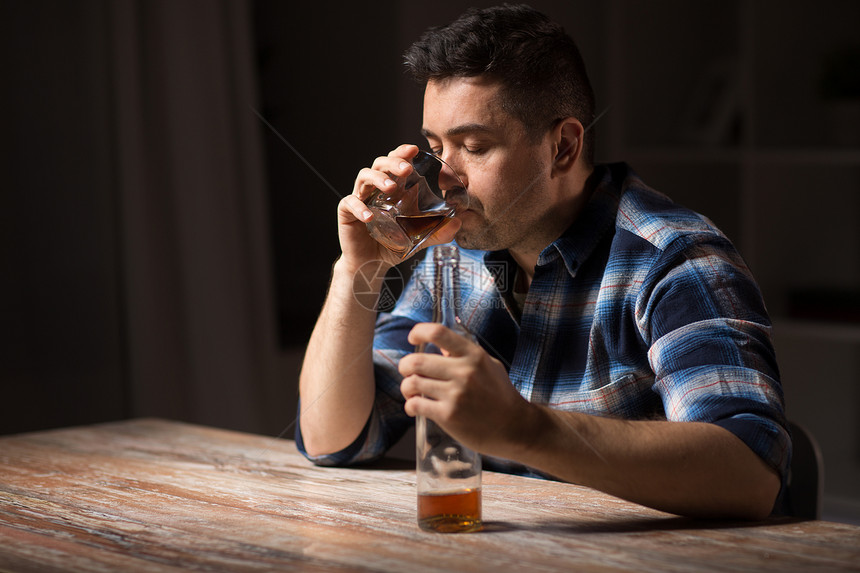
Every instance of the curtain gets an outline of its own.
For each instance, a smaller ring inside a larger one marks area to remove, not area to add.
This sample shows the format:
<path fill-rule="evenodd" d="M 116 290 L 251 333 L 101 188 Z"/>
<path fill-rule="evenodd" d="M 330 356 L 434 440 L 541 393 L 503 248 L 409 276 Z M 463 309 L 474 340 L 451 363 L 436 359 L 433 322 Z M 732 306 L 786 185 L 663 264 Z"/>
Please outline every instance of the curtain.
<path fill-rule="evenodd" d="M 252 431 L 272 431 L 291 422 L 295 404 L 290 380 L 284 380 L 275 337 L 260 121 L 257 116 L 250 1 L 240 0 L 119 0 L 108 3 L 112 52 L 111 82 L 114 90 L 116 177 L 120 220 L 130 406 L 132 416 L 159 416 Z"/>

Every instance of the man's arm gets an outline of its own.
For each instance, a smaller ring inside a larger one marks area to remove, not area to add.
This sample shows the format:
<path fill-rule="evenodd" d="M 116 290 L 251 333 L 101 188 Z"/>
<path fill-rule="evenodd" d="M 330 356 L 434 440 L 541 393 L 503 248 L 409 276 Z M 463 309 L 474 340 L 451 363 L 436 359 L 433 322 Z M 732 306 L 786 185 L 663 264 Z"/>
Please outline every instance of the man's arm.
<path fill-rule="evenodd" d="M 748 446 L 724 428 L 704 422 L 629 421 L 555 410 L 527 402 L 512 386 L 502 365 L 477 345 L 439 325 L 425 323 L 417 325 L 410 334 L 410 343 L 431 342 L 448 351 L 448 356 L 412 354 L 400 360 L 400 371 L 404 376 L 402 387 L 408 415 L 424 415 L 434 420 L 459 440 L 480 452 L 526 464 L 567 481 L 584 485 L 654 508 L 683 515 L 716 517 L 761 518 L 770 514 L 781 484 L 777 475 Z"/>
<path fill-rule="evenodd" d="M 376 315 L 370 303 L 379 292 L 386 271 L 399 260 L 369 236 L 365 224 L 371 215 L 362 201 L 376 189 L 393 189 L 396 185 L 389 179 L 406 175 L 413 169 L 408 162 L 419 151 L 415 145 L 402 145 L 384 157 L 377 158 L 372 167 L 361 170 L 356 180 L 353 193 L 340 200 L 338 211 L 338 231 L 342 254 L 334 266 L 329 292 L 308 344 L 300 376 L 299 388 L 301 400 L 300 429 L 306 452 L 312 457 L 337 452 L 353 443 L 367 423 L 374 402 L 375 388 L 372 348 Z M 450 241 L 460 226 L 452 220 L 428 244 Z M 356 298 L 356 293 L 361 293 L 361 300 Z"/>
<path fill-rule="evenodd" d="M 524 432 L 535 431 L 535 440 L 525 448 L 521 445 L 506 448 L 521 461 L 565 480 L 589 486 L 619 497 L 668 512 L 689 516 L 761 519 L 770 514 L 781 485 L 777 473 L 731 432 L 714 424 L 698 422 L 630 421 L 557 411 L 544 407 L 534 407 L 530 423 L 535 429 L 524 428 Z"/>
<path fill-rule="evenodd" d="M 354 282 L 359 275 L 359 269 L 352 268 L 341 258 L 334 266 L 329 293 L 308 344 L 300 376 L 300 387 L 301 404 L 300 421 L 303 443 L 308 454 L 314 456 L 336 452 L 350 445 L 360 433 L 369 417 L 374 398 L 374 381 L 372 359 L 372 343 L 376 312 L 361 305 L 354 295 Z M 372 275 L 384 275 L 383 269 L 375 265 L 365 265 L 361 270 L 370 274 L 362 290 L 378 294 L 382 279 Z"/>

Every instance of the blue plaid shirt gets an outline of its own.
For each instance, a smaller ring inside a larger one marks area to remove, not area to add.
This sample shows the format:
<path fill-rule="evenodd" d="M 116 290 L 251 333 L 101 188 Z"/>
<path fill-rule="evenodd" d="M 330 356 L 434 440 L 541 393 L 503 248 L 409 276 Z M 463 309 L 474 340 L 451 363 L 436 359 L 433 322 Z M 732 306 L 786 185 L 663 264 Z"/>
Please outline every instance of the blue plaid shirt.
<path fill-rule="evenodd" d="M 591 179 L 596 190 L 576 223 L 541 253 L 521 314 L 512 294 L 516 265 L 507 252 L 461 251 L 461 317 L 483 347 L 506 365 L 512 384 L 527 400 L 559 409 L 632 419 L 661 419 L 715 423 L 731 431 L 785 478 L 791 447 L 785 424 L 782 388 L 771 340 L 771 325 L 759 290 L 748 268 L 729 240 L 707 218 L 679 206 L 647 186 L 624 163 L 598 167 Z M 413 420 L 404 413 L 397 362 L 413 350 L 406 337 L 414 323 L 431 320 L 432 254 L 428 253 L 416 268 L 393 310 L 379 314 L 373 348 L 377 387 L 374 410 L 362 434 L 348 449 L 312 460 L 325 465 L 351 464 L 379 457 L 402 436 Z M 490 459 L 485 468 L 528 473 L 528 469 Z"/>

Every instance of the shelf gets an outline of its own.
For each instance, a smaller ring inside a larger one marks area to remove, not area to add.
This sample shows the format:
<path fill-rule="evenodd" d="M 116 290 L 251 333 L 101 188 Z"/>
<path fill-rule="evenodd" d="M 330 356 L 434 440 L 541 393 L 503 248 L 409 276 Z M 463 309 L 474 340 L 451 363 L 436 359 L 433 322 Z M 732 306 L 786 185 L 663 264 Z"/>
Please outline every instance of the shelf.
<path fill-rule="evenodd" d="M 860 148 L 842 148 L 838 147 L 826 148 L 764 148 L 748 149 L 733 147 L 706 147 L 657 146 L 650 148 L 629 148 L 623 153 L 631 163 L 640 162 L 667 163 L 675 162 L 687 164 L 704 163 L 779 163 L 848 166 L 860 166 Z"/>
<path fill-rule="evenodd" d="M 778 163 L 843 165 L 848 166 L 856 165 L 860 167 L 860 148 L 847 148 L 833 147 L 831 148 L 805 148 L 761 149 L 749 153 L 750 157 L 757 162 Z"/>
<path fill-rule="evenodd" d="M 636 148 L 628 149 L 623 153 L 630 163 L 634 164 L 638 162 L 669 163 L 673 162 L 684 163 L 738 163 L 743 158 L 743 153 L 739 148 L 715 147 L 711 148 L 674 146 L 668 147 L 655 146 L 650 148 Z"/>
<path fill-rule="evenodd" d="M 774 330 L 779 337 L 806 338 L 811 338 L 828 341 L 851 343 L 860 343 L 860 324 L 831 322 L 785 318 L 773 318 Z"/>

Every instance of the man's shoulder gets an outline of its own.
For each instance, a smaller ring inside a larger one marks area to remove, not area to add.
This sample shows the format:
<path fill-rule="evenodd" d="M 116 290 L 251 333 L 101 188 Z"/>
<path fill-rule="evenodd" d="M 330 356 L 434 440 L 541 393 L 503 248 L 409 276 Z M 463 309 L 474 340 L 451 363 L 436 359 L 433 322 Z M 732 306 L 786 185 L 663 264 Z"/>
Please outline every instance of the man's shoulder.
<path fill-rule="evenodd" d="M 673 201 L 671 197 L 645 183 L 633 170 L 628 167 L 619 187 L 619 200 L 616 221 L 616 229 L 627 232 L 661 251 L 680 240 L 688 241 L 701 239 L 712 240 L 716 238 L 726 240 L 725 235 L 708 217 Z"/>

